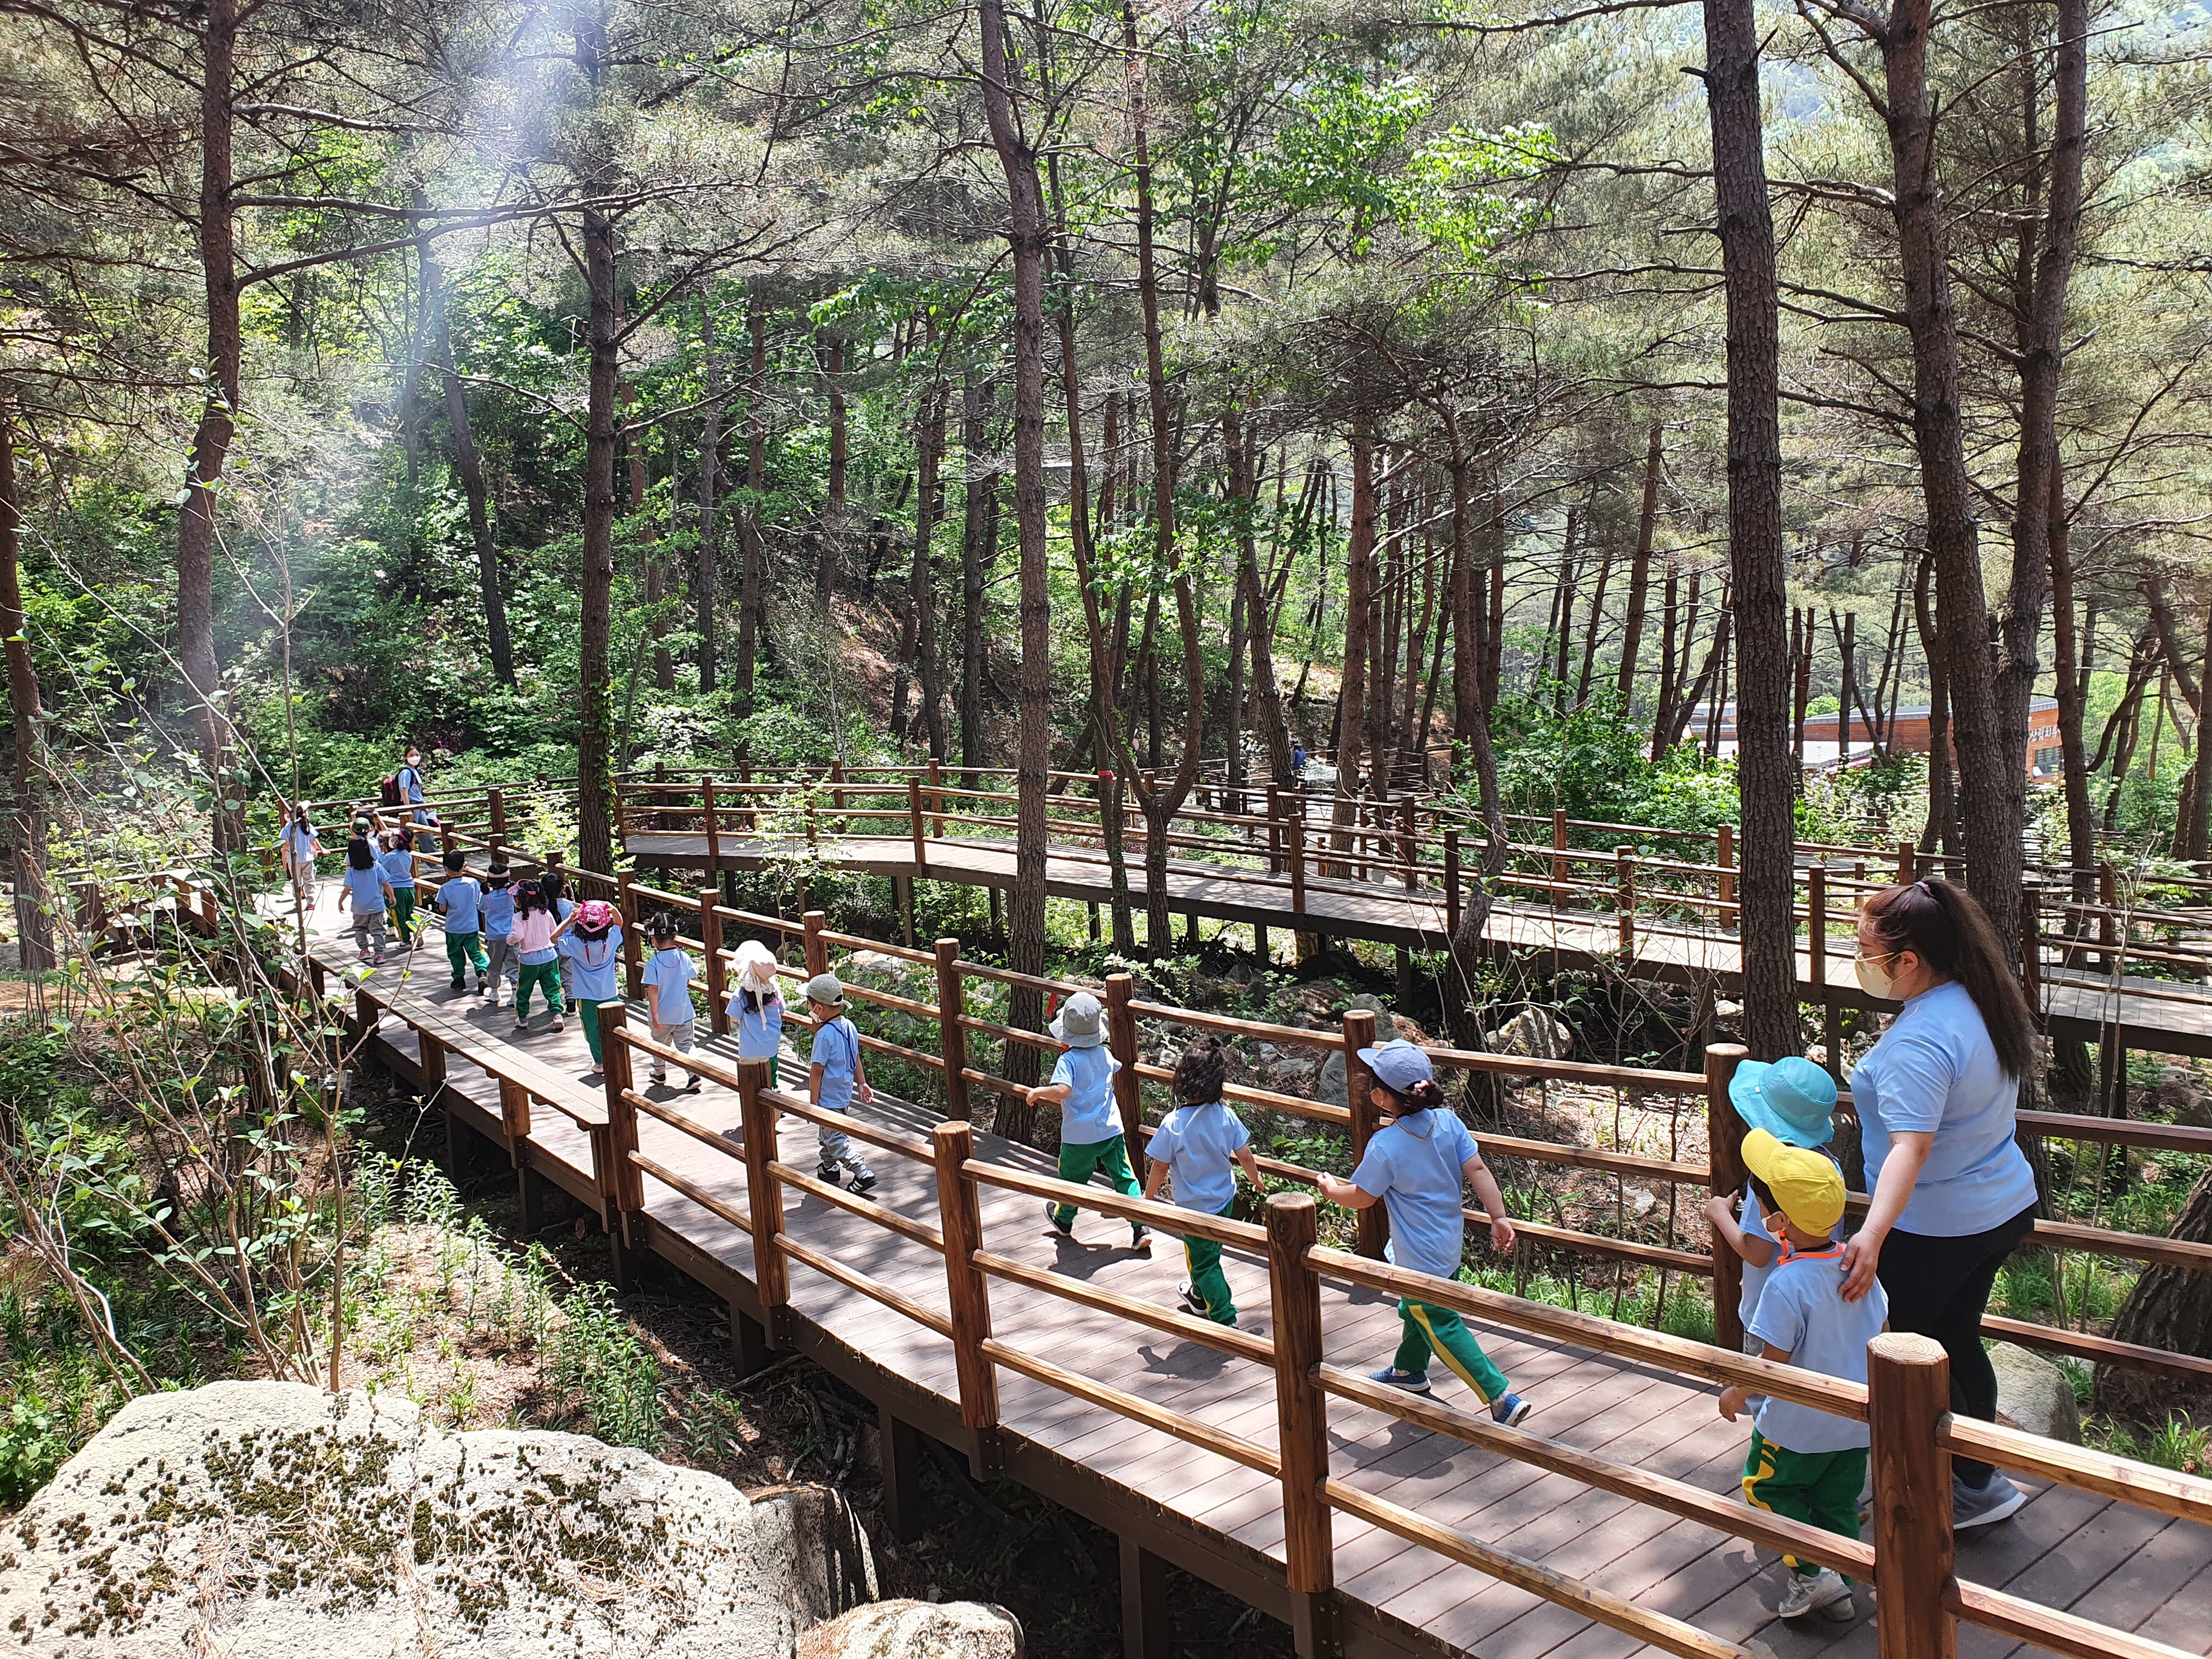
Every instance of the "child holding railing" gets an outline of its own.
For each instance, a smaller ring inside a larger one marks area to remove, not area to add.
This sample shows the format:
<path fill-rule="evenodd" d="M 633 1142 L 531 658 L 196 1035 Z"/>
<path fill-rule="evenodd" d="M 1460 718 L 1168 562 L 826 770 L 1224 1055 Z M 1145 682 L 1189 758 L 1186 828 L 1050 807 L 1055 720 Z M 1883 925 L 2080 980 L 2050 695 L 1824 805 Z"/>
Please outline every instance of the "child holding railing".
<path fill-rule="evenodd" d="M 1845 1188 L 1839 1167 L 1820 1152 L 1787 1145 L 1763 1129 L 1753 1128 L 1746 1137 L 1741 1152 L 1765 1225 L 1776 1240 L 1779 1256 L 1767 1275 L 1750 1328 L 1766 1360 L 1864 1384 L 1869 1342 L 1887 1327 L 1887 1302 L 1878 1281 L 1856 1303 L 1844 1299 L 1843 1248 L 1831 1235 L 1844 1212 Z M 1869 1430 L 1863 1422 L 1769 1396 L 1759 1401 L 1741 1486 L 1753 1505 L 1854 1539 L 1859 1535 L 1858 1502 L 1869 1467 Z M 1785 1555 L 1779 1616 L 1793 1620 L 1816 1611 L 1839 1623 L 1855 1616 L 1850 1583 L 1833 1570 Z M 1750 1391 L 1738 1384 L 1722 1393 L 1718 1409 L 1731 1422 L 1746 1407 Z"/>
<path fill-rule="evenodd" d="M 1209 1036 L 1191 1045 L 1178 1062 L 1171 1083 L 1180 1104 L 1153 1132 L 1147 1151 L 1151 1160 L 1144 1195 L 1150 1200 L 1170 1180 L 1176 1206 L 1217 1217 L 1229 1214 L 1235 1200 L 1234 1164 L 1242 1165 L 1256 1194 L 1266 1191 L 1244 1124 L 1221 1097 L 1227 1074 L 1220 1040 Z M 1217 1241 L 1187 1235 L 1184 1239 L 1188 1277 L 1177 1286 L 1184 1309 L 1222 1325 L 1235 1325 L 1238 1314 L 1220 1263 L 1222 1247 Z"/>
<path fill-rule="evenodd" d="M 785 1009 L 778 982 L 776 958 L 763 943 L 748 939 L 738 945 L 735 955 L 735 980 L 725 1012 L 738 1030 L 739 1060 L 766 1060 L 769 1066 L 769 1086 L 780 1087 L 780 1059 Z"/>
<path fill-rule="evenodd" d="M 1396 1266 L 1449 1279 L 1459 1271 L 1464 1241 L 1463 1186 L 1472 1185 L 1489 1218 L 1492 1247 L 1501 1253 L 1511 1250 L 1516 1236 L 1495 1177 L 1484 1163 L 1474 1138 L 1447 1105 L 1427 1054 L 1413 1042 L 1396 1040 L 1358 1051 L 1375 1081 L 1370 1095 L 1383 1120 L 1349 1182 L 1323 1173 L 1318 1178 L 1322 1194 L 1333 1202 L 1358 1210 L 1384 1203 L 1391 1226 L 1387 1256 Z M 1533 1407 L 1510 1389 L 1506 1376 L 1478 1344 L 1455 1309 L 1404 1297 L 1400 1303 L 1402 1337 L 1392 1364 L 1370 1375 L 1373 1381 L 1417 1394 L 1431 1392 L 1426 1366 L 1433 1352 L 1487 1404 L 1494 1421 L 1509 1426 L 1521 1422 Z"/>
<path fill-rule="evenodd" d="M 1771 1062 L 1742 1061 L 1729 1082 L 1729 1101 L 1747 1129 L 1762 1129 L 1786 1145 L 1820 1152 L 1832 1160 L 1833 1112 L 1838 1097 L 1835 1081 L 1825 1069 L 1798 1055 Z M 1708 1221 L 1717 1235 L 1743 1261 L 1739 1310 L 1746 1352 L 1757 1352 L 1760 1346 L 1749 1332 L 1765 1283 L 1778 1251 L 1778 1243 L 1765 1225 L 1755 1194 L 1748 1182 L 1740 1200 L 1717 1194 L 1704 1206 Z"/>

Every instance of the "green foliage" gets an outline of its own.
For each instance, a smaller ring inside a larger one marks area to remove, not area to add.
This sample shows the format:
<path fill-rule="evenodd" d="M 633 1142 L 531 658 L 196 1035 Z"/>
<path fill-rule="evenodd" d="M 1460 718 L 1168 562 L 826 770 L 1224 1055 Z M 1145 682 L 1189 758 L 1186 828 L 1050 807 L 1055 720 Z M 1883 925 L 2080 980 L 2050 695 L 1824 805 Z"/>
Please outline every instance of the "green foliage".
<path fill-rule="evenodd" d="M 1543 816 L 1559 807 L 1571 818 L 1651 824 L 1662 828 L 1705 832 L 1738 817 L 1738 798 L 1732 760 L 1707 761 L 1695 744 L 1684 744 L 1653 763 L 1647 757 L 1647 738 L 1625 718 L 1613 686 L 1596 690 L 1587 706 L 1560 715 L 1553 714 L 1547 688 L 1540 686 L 1535 695 L 1502 696 L 1491 719 L 1505 811 Z M 1463 763 L 1455 772 L 1459 795 L 1470 810 L 1477 804 L 1471 766 Z"/>
<path fill-rule="evenodd" d="M 549 1340 L 550 1368 L 556 1381 L 580 1395 L 598 1438 L 653 1452 L 660 1444 L 665 1428 L 660 1364 L 613 1303 L 612 1292 L 603 1284 L 591 1283 L 576 1286 L 564 1303 Z"/>
<path fill-rule="evenodd" d="M 35 1393 L 23 1393 L 9 1403 L 0 1419 L 0 1509 L 16 1507 L 43 1486 L 74 1449 L 73 1441 L 58 1415 Z"/>

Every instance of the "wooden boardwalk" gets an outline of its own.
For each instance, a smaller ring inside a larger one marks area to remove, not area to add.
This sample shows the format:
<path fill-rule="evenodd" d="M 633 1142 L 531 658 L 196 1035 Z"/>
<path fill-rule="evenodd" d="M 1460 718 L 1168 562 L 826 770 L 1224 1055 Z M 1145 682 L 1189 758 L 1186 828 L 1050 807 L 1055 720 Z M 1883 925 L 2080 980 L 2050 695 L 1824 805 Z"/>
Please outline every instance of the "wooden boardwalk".
<path fill-rule="evenodd" d="M 1373 941 L 1417 951 L 1442 950 L 1449 939 L 1445 896 L 1437 890 L 1317 876 L 1302 884 L 1303 910 L 1293 911 L 1291 890 L 1283 877 L 1188 860 L 1174 860 L 1167 872 L 1171 910 L 1222 921 Z M 2191 982 L 2128 976 L 2115 988 L 2084 969 L 2063 969 L 2047 963 L 2042 1001 L 2053 1035 L 2166 1054 L 2212 1057 L 2212 995 Z M 1006 840 L 929 838 L 920 863 L 907 837 L 823 837 L 816 849 L 821 860 L 856 873 L 898 878 L 915 878 L 1011 890 L 1018 867 L 1014 848 Z M 1494 956 L 1548 954 L 1565 967 L 1582 967 L 1624 956 L 1616 915 L 1505 900 L 1494 904 L 1486 927 L 1485 946 Z M 1741 957 L 1732 934 L 1638 916 L 1631 971 L 1638 976 L 1680 983 L 1711 981 L 1723 994 L 1740 991 Z M 1796 956 L 1800 1000 L 1838 1007 L 1883 1008 L 1856 982 L 1850 962 L 1853 945 L 1838 917 L 1838 933 L 1819 963 L 1803 948 Z M 1110 899 L 1110 875 L 1102 851 L 1062 848 L 1047 860 L 1047 890 L 1054 897 L 1098 903 Z M 623 848 L 641 868 L 707 870 L 710 860 L 704 835 L 631 832 Z M 716 837 L 714 868 L 756 871 L 790 857 L 791 844 L 723 835 Z M 1140 903 L 1148 888 L 1141 860 L 1132 858 L 1126 867 L 1132 896 Z"/>
<path fill-rule="evenodd" d="M 1333 1477 L 1764 1656 L 1875 1655 L 1868 1594 L 1850 1625 L 1791 1628 L 1776 1619 L 1771 1554 L 1706 1528 L 1336 1399 L 1328 1414 Z M 1280 1481 L 1002 1366 L 998 1373 L 1005 1467 L 1009 1474 L 1121 1536 L 1125 1573 L 1165 1559 L 1279 1618 L 1289 1612 Z M 510 1012 L 453 997 L 435 927 L 411 957 L 396 953 L 369 978 L 372 1056 L 438 1094 L 453 1122 L 515 1155 L 528 1196 L 547 1182 L 597 1208 L 592 1129 L 607 1116 L 579 1028 L 516 1033 Z M 2014 1522 L 1960 1539 L 1959 1575 L 2196 1653 L 2212 1651 L 2212 1529 L 2064 1487 L 2039 1488 Z M 1592 1659 L 1643 1651 L 1632 1638 L 1340 1512 L 1334 1542 L 1345 1652 L 1356 1656 L 1474 1654 L 1485 1659 Z M 1747 1429 L 1717 1418 L 1712 1389 L 1663 1370 L 1487 1325 L 1479 1337 L 1539 1409 L 1528 1429 L 1564 1444 L 1728 1493 L 1741 1466 Z M 991 1313 L 997 1336 L 1073 1371 L 1267 1447 L 1275 1443 L 1277 1395 L 1269 1368 L 994 1278 Z M 793 1344 L 878 1403 L 884 1416 L 888 1510 L 912 1522 L 912 1432 L 964 1445 L 951 1344 L 930 1328 L 793 1260 L 788 1330 Z M 641 1243 L 728 1302 L 741 1342 L 760 1317 L 750 1238 L 714 1211 L 750 1213 L 735 1095 L 711 1085 L 697 1096 L 648 1090 L 712 1137 L 729 1131 L 727 1152 L 651 1117 L 641 1118 L 639 1152 L 699 1196 L 647 1175 Z M 1069 1243 L 1046 1229 L 1036 1199 L 981 1186 L 985 1245 L 1033 1269 L 1163 1307 L 1172 1306 L 1182 1252 L 1165 1239 L 1149 1255 L 1130 1249 L 1126 1223 L 1085 1214 Z M 784 1224 L 791 1239 L 869 1275 L 939 1316 L 948 1310 L 942 1255 L 816 1198 L 787 1190 Z M 1361 1371 L 1388 1360 L 1399 1321 L 1386 1298 L 1324 1283 L 1325 1358 Z M 928 1168 L 872 1150 L 884 1207 L 928 1226 L 938 1222 L 938 1187 Z M 1269 1328 L 1267 1261 L 1232 1248 L 1224 1265 L 1249 1332 Z M 358 970 L 325 901 L 314 953 L 333 992 Z M 862 1119 L 927 1137 L 935 1115 L 881 1097 Z M 501 1090 L 489 1063 L 532 1097 L 528 1136 L 503 1135 Z M 1049 1175 L 1044 1155 L 983 1135 L 977 1158 Z M 2036 1651 L 1962 1624 L 1959 1651 L 1972 1659 Z M 778 1133 L 785 1161 L 811 1170 L 813 1127 L 787 1116 Z M 1448 1379 L 1438 1392 L 1457 1404 L 1468 1396 Z M 734 1067 L 734 1048 L 714 1042 L 716 1060 Z M 438 1051 L 425 1078 L 423 1032 Z"/>

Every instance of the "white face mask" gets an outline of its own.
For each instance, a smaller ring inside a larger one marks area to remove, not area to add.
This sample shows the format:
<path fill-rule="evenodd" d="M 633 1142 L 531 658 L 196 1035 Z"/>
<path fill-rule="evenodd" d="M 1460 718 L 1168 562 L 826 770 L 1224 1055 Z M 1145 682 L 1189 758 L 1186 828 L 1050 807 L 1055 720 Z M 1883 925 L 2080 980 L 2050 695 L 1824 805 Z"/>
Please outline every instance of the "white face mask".
<path fill-rule="evenodd" d="M 1855 959 L 1854 970 L 1859 984 L 1869 994 L 1881 1000 L 1892 1000 L 1893 983 L 1893 975 L 1877 963 L 1893 960 L 1896 953 L 1888 956 L 1872 959 L 1862 957 Z"/>

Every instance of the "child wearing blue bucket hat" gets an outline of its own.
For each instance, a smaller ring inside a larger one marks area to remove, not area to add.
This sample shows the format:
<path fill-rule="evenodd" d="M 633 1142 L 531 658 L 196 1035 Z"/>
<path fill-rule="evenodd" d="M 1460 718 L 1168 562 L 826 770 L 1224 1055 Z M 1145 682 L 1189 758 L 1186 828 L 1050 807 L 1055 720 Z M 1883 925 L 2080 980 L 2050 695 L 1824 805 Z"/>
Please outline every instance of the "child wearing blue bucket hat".
<path fill-rule="evenodd" d="M 1729 1100 L 1747 1130 L 1763 1130 L 1784 1145 L 1825 1153 L 1832 1160 L 1833 1114 L 1838 1096 L 1834 1080 L 1824 1068 L 1799 1055 L 1772 1061 L 1740 1063 L 1729 1085 Z M 1715 1194 L 1705 1206 L 1710 1225 L 1745 1262 L 1738 1312 L 1747 1334 L 1779 1246 L 1764 1223 L 1759 1205 L 1747 1183 L 1741 1198 Z M 1758 1351 L 1747 1335 L 1747 1351 Z"/>

